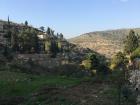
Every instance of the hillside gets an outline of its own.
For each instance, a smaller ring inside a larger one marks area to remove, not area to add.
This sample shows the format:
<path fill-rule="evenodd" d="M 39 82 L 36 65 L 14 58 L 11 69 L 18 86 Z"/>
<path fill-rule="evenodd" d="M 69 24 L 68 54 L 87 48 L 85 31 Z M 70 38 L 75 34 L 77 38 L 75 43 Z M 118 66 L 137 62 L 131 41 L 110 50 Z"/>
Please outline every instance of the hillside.
<path fill-rule="evenodd" d="M 70 42 L 81 46 L 85 48 L 89 48 L 96 51 L 101 54 L 105 55 L 105 56 L 110 58 L 115 53 L 119 51 L 122 51 L 123 46 L 122 44 L 124 39 L 129 33 L 130 29 L 119 29 L 117 30 L 100 31 L 87 33 L 71 39 L 69 39 Z M 136 33 L 140 34 L 140 28 L 136 28 L 134 29 Z"/>
<path fill-rule="evenodd" d="M 56 35 L 52 29 L 48 28 L 46 32 L 40 30 L 26 24 L 21 25 L 21 24 L 9 22 L 4 24 L 2 20 L 2 24 L 0 24 L 0 39 L 3 41 L 5 37 L 5 44 L 0 42 L 0 100 L 0 105 L 94 105 L 119 105 L 121 102 L 121 105 L 136 105 L 136 97 L 135 93 L 130 90 L 130 94 L 126 100 L 124 100 L 124 95 L 123 91 L 123 86 L 125 87 L 126 83 L 122 82 L 118 82 L 121 78 L 117 78 L 125 74 L 114 72 L 115 70 L 111 72 L 110 71 L 108 63 L 109 60 L 102 56 L 103 52 L 108 56 L 112 49 L 119 50 L 121 47 L 122 40 L 122 35 L 126 36 L 129 31 L 124 32 L 114 32 L 110 31 L 106 32 L 97 32 L 86 34 L 71 40 L 73 43 L 68 42 L 63 36 L 63 34 L 58 34 Z M 118 83 L 124 85 L 118 88 Z M 92 49 L 96 47 L 95 50 L 88 49 L 91 47 Z M 95 51 L 102 52 L 100 54 Z M 85 48 L 81 47 L 82 44 Z M 118 93 L 121 97 L 118 97 Z"/>

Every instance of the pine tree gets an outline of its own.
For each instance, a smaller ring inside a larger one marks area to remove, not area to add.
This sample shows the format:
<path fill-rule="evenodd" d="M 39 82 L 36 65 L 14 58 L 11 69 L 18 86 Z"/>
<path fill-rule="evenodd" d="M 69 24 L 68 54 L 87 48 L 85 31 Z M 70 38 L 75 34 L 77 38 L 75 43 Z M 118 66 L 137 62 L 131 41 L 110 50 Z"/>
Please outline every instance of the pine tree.
<path fill-rule="evenodd" d="M 12 29 L 11 38 L 11 46 L 14 51 L 17 51 L 18 49 L 18 31 L 15 27 Z"/>
<path fill-rule="evenodd" d="M 6 38 L 6 43 L 7 47 L 11 47 L 11 33 L 12 35 L 11 30 L 11 26 L 10 21 L 8 16 L 7 26 L 7 30 L 6 33 L 4 37 Z"/>
<path fill-rule="evenodd" d="M 64 34 L 60 33 L 60 39 L 63 39 L 63 35 Z"/>
<path fill-rule="evenodd" d="M 45 28 L 46 27 L 42 26 L 41 25 L 40 30 L 44 32 Z"/>
<path fill-rule="evenodd" d="M 134 30 L 130 30 L 129 35 L 127 36 L 125 41 L 124 42 L 124 52 L 128 54 L 131 54 L 137 47 L 138 49 L 139 44 L 138 40 L 139 40 L 137 36 L 137 34 L 136 36 Z"/>
<path fill-rule="evenodd" d="M 49 26 L 46 33 L 49 35 L 51 35 L 51 30 Z"/>
<path fill-rule="evenodd" d="M 28 21 L 25 21 L 25 26 L 28 26 Z"/>

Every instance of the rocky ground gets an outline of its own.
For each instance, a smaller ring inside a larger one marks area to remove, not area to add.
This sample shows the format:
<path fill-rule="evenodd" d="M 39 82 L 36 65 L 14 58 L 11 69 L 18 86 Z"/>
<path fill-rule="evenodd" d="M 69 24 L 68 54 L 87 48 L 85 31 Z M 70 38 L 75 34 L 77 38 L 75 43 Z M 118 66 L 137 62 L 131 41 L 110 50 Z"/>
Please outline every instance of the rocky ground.
<path fill-rule="evenodd" d="M 132 72 L 131 70 L 130 77 L 130 81 L 132 85 L 132 87 L 134 88 L 134 92 L 136 89 L 137 93 L 137 105 L 140 105 L 140 71 L 138 70 L 133 70 Z"/>

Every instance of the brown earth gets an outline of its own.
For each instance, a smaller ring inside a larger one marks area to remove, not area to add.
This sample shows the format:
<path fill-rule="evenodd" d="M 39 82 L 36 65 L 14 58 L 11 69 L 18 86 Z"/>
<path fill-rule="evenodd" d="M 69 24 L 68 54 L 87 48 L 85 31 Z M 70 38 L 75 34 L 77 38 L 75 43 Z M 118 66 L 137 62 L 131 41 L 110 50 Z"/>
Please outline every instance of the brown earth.
<path fill-rule="evenodd" d="M 123 47 L 123 42 L 126 37 L 129 33 L 129 32 L 131 29 L 119 29 L 117 30 L 112 30 L 102 31 L 98 31 L 94 32 L 86 33 L 77 37 L 69 39 L 70 42 L 75 44 L 78 45 L 79 45 L 85 48 L 89 48 L 103 55 L 104 55 L 109 58 L 113 56 L 116 53 L 120 51 L 122 51 Z M 133 29 L 135 32 L 135 33 L 140 35 L 140 28 L 133 28 Z"/>
<path fill-rule="evenodd" d="M 111 86 L 111 85 L 106 84 L 102 83 L 88 83 L 86 82 L 79 85 L 68 88 L 61 88 L 47 87 L 49 86 L 44 87 L 32 96 L 32 101 L 35 101 L 38 97 L 42 97 L 41 99 L 43 100 L 45 104 L 50 105 L 60 105 L 60 103 L 65 102 L 65 104 L 63 105 L 116 105 L 116 99 L 117 97 L 110 93 L 105 93 L 108 92 L 110 90 Z"/>

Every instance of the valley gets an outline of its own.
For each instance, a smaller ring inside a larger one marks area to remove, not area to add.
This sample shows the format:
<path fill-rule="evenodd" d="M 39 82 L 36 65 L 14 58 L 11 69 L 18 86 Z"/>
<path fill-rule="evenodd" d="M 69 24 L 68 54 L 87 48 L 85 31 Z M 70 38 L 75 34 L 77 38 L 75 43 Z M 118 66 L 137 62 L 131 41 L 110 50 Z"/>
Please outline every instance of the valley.
<path fill-rule="evenodd" d="M 116 53 L 120 51 L 123 51 L 123 42 L 125 38 L 129 33 L 129 31 L 132 29 L 119 29 L 117 30 L 110 30 L 104 31 L 92 32 L 84 34 L 74 38 L 69 39 L 70 42 L 76 44 L 77 44 L 85 48 L 89 48 L 96 51 L 97 52 L 104 55 L 109 58 L 110 58 Z M 140 29 L 138 28 L 134 28 L 134 29 L 137 34 L 140 34 Z"/>
<path fill-rule="evenodd" d="M 135 91 L 135 87 L 132 88 L 129 84 L 129 74 L 125 71 L 131 72 L 133 66 L 137 67 L 134 62 L 139 56 L 139 36 L 137 35 L 140 29 L 128 30 L 120 30 L 106 31 L 96 32 L 84 34 L 78 37 L 66 40 L 62 33 L 58 33 L 49 27 L 46 29 L 41 28 L 36 28 L 30 25 L 29 25 L 27 21 L 23 24 L 11 22 L 8 17 L 8 21 L 0 21 L 0 87 L 0 105 L 93 105 L 135 105 L 137 101 L 137 96 Z M 124 52 L 123 46 L 125 46 L 127 52 Z M 128 52 L 132 53 L 128 59 L 129 54 Z M 125 38 L 126 42 L 122 43 Z"/>

